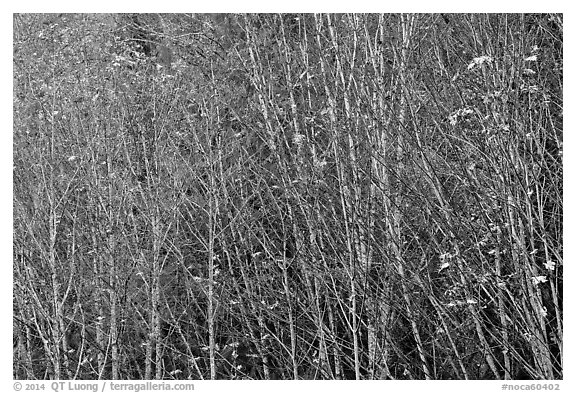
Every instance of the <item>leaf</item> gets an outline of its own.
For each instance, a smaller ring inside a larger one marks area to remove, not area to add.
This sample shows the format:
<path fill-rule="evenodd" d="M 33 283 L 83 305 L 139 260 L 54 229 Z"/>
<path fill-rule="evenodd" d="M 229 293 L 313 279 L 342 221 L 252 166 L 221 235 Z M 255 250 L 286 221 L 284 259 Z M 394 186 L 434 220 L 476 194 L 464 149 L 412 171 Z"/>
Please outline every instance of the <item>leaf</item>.
<path fill-rule="evenodd" d="M 438 273 L 439 273 L 450 266 L 451 265 L 447 262 L 444 262 L 440 267 L 438 271 Z"/>
<path fill-rule="evenodd" d="M 492 57 L 484 55 L 485 56 L 480 56 L 473 59 L 473 61 L 467 66 L 468 70 L 470 70 L 476 66 L 476 65 L 480 65 L 486 62 L 489 63 L 490 63 L 493 61 Z"/>
<path fill-rule="evenodd" d="M 531 278 L 534 285 L 538 285 L 538 284 L 547 282 L 547 280 L 546 276 L 535 276 L 531 277 Z"/>
<path fill-rule="evenodd" d="M 545 268 L 550 271 L 554 271 L 556 266 L 556 263 L 552 261 L 549 260 L 545 262 L 544 265 Z"/>

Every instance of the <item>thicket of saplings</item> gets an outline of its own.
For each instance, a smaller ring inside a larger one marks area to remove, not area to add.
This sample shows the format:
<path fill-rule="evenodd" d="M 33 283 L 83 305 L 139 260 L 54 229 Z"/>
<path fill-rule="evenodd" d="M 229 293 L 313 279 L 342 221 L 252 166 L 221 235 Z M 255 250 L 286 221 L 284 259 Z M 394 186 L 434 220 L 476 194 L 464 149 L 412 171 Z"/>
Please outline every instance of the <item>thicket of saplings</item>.
<path fill-rule="evenodd" d="M 110 15 L 28 14 L 14 16 L 14 301 L 14 378 L 25 379 L 556 379 L 563 378 L 562 231 L 562 133 L 563 21 L 560 15 L 510 15 L 288 14 L 244 15 L 134 14 Z"/>

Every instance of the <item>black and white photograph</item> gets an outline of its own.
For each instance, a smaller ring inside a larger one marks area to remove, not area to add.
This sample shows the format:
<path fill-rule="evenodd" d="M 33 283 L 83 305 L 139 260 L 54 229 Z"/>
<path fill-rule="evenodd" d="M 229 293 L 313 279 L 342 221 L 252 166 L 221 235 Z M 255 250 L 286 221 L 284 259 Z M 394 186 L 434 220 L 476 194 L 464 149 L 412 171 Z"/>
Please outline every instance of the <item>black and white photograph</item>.
<path fill-rule="evenodd" d="M 44 381 L 49 392 L 53 380 L 70 381 L 72 388 L 90 388 L 89 381 L 147 381 L 193 387 L 192 381 L 227 380 L 378 380 L 378 392 L 394 381 L 548 381 L 551 391 L 564 379 L 563 324 L 563 13 L 153 13 L 12 13 L 12 234 L 12 378 L 21 382 Z"/>

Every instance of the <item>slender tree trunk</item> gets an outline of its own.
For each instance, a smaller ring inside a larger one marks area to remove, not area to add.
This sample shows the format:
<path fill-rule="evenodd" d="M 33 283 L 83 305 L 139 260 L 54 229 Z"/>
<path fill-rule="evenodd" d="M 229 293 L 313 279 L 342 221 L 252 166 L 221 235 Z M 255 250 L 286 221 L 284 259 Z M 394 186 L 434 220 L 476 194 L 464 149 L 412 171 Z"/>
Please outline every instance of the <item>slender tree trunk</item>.
<path fill-rule="evenodd" d="M 112 371 L 111 380 L 119 380 L 119 370 L 120 369 L 118 347 L 118 328 L 117 324 L 118 318 L 118 301 L 116 289 L 116 268 L 114 259 L 111 255 L 110 260 L 110 275 L 109 279 L 111 287 L 110 292 L 110 331 L 111 349 Z M 110 245 L 113 250 L 113 240 L 110 238 Z"/>
<path fill-rule="evenodd" d="M 99 240 L 98 242 L 95 226 L 92 230 L 93 259 L 93 265 L 92 267 L 95 281 L 94 285 L 96 294 L 95 297 L 95 308 L 97 312 L 97 315 L 95 323 L 96 337 L 96 347 L 95 349 L 97 353 L 98 375 L 102 375 L 105 366 L 104 361 L 104 352 L 106 347 L 103 326 L 105 322 L 105 316 L 102 297 L 104 292 L 102 285 L 101 257 L 98 248 Z"/>
<path fill-rule="evenodd" d="M 210 377 L 211 380 L 216 380 L 215 344 L 214 318 L 215 314 L 214 305 L 214 261 L 215 257 L 214 253 L 215 221 L 215 217 L 217 205 L 217 201 L 215 195 L 215 188 L 216 186 L 213 174 L 211 177 L 211 181 L 209 216 L 208 224 L 209 226 L 208 253 L 208 306 L 207 315 L 208 323 L 209 345 Z"/>
<path fill-rule="evenodd" d="M 162 356 L 163 350 L 161 340 L 160 311 L 160 280 L 161 270 L 160 251 L 163 235 L 160 223 L 160 213 L 156 207 L 155 215 L 152 224 L 153 247 L 152 264 L 153 262 L 152 273 L 151 313 L 151 322 L 150 322 L 152 338 L 151 343 L 153 345 L 155 356 L 154 362 L 155 372 L 155 379 L 161 380 L 163 375 Z"/>

